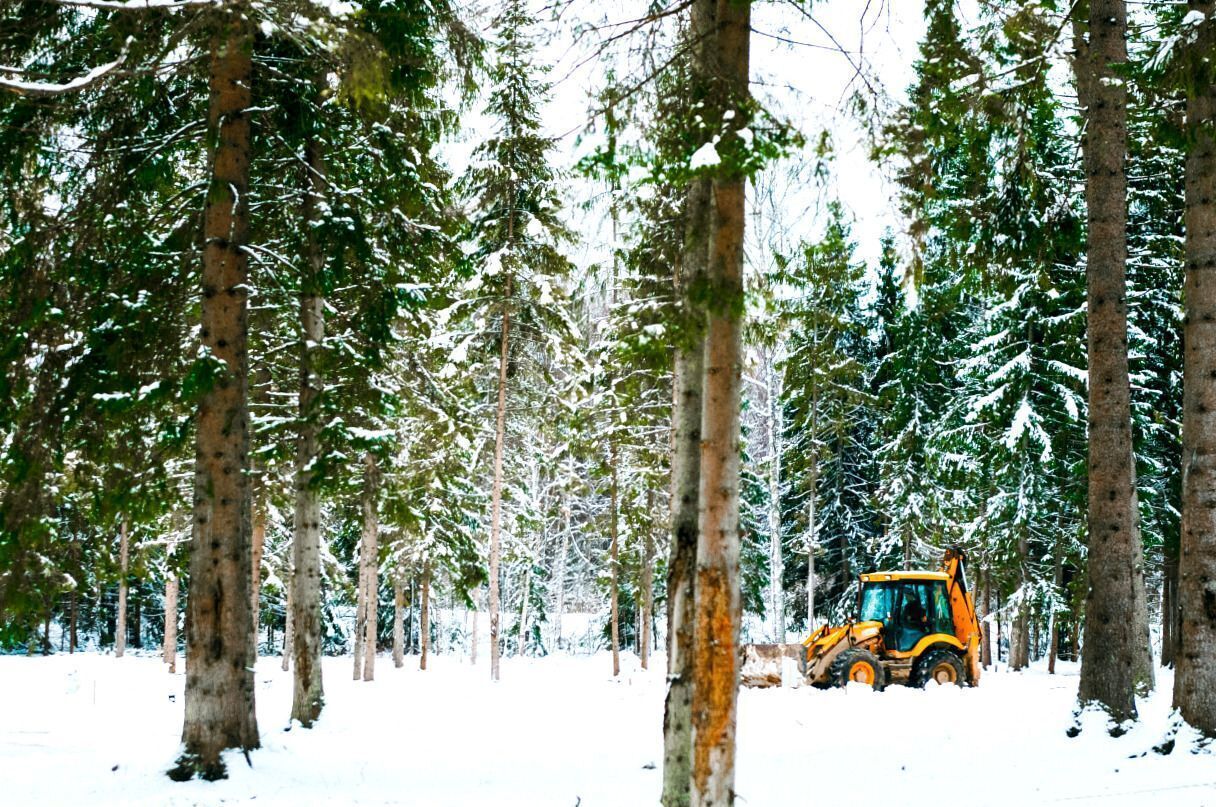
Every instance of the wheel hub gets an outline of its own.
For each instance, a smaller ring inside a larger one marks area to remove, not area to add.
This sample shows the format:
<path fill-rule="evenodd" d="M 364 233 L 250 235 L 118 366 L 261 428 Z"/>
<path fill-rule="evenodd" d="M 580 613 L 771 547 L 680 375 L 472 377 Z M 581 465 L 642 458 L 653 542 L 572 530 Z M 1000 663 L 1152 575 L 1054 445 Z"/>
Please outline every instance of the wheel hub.
<path fill-rule="evenodd" d="M 947 664 L 941 664 L 934 669 L 932 675 L 933 680 L 940 684 L 955 683 L 956 679 L 955 671 L 951 665 Z"/>

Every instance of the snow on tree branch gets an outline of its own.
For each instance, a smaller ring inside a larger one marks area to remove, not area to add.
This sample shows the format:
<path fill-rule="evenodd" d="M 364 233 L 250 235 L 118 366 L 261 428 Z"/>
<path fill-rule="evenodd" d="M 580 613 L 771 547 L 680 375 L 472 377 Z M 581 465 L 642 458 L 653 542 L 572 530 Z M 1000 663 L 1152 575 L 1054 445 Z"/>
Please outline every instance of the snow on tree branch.
<path fill-rule="evenodd" d="M 130 40 L 128 39 L 117 59 L 92 69 L 87 73 L 62 84 L 25 81 L 0 77 L 0 88 L 21 95 L 35 97 L 60 95 L 85 89 L 117 70 L 127 58 Z M 3 71 L 18 75 L 21 72 L 13 68 L 3 67 Z"/>
<path fill-rule="evenodd" d="M 164 9 L 171 10 L 181 7 L 220 6 L 223 0 L 49 0 L 57 5 L 101 10 L 136 11 L 155 9 Z"/>

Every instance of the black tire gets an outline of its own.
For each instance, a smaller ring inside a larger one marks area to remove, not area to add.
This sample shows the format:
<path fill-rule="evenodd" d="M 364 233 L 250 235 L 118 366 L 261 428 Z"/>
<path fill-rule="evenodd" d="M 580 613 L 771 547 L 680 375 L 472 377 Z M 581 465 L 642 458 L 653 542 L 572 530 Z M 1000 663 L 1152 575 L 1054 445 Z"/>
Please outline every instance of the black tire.
<path fill-rule="evenodd" d="M 959 686 L 966 685 L 965 666 L 961 657 L 954 650 L 939 647 L 928 650 L 917 661 L 913 669 L 912 682 L 914 686 L 923 688 L 932 680 L 944 685 L 952 683 Z"/>
<path fill-rule="evenodd" d="M 885 673 L 877 657 L 871 651 L 861 648 L 851 648 L 840 653 L 833 661 L 829 669 L 829 678 L 834 686 L 843 687 L 852 682 L 870 683 L 875 690 L 881 691 L 885 685 Z"/>

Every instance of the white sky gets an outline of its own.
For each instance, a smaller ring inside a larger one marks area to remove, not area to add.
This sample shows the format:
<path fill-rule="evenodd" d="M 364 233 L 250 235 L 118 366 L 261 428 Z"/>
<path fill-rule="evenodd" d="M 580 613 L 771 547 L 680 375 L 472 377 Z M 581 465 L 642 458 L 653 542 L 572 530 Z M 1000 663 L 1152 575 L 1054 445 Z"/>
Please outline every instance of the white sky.
<path fill-rule="evenodd" d="M 895 203 L 895 189 L 869 157 L 871 142 L 865 128 L 850 111 L 850 96 L 859 90 L 887 109 L 901 101 L 912 78 L 911 66 L 924 30 L 921 0 L 819 0 L 811 5 L 814 22 L 788 1 L 753 4 L 752 70 L 753 92 L 774 113 L 791 121 L 807 137 L 807 148 L 757 181 L 779 203 L 755 204 L 761 193 L 752 191 L 751 253 L 756 259 L 768 252 L 759 245 L 779 233 L 782 247 L 792 249 L 800 239 L 814 237 L 821 227 L 813 211 L 827 198 L 838 197 L 852 217 L 859 258 L 876 265 L 882 231 L 890 225 L 899 235 L 903 229 Z M 644 13 L 645 3 L 637 0 L 572 0 L 553 23 L 551 10 L 538 11 L 538 30 L 549 37 L 538 53 L 538 62 L 552 64 L 553 98 L 542 114 L 546 131 L 561 138 L 559 160 L 568 169 L 595 137 L 579 137 L 589 118 L 590 99 L 604 85 L 607 62 L 615 63 L 619 78 L 643 72 L 626 50 L 642 40 L 623 41 L 605 58 L 589 58 L 604 36 L 623 29 L 610 25 L 635 19 Z M 581 241 L 574 260 L 583 264 L 604 258 L 612 237 L 602 212 L 578 210 L 577 205 L 603 190 L 573 179 L 567 215 Z M 831 184 L 824 193 L 812 183 L 813 147 L 823 129 L 830 132 L 836 154 Z M 457 171 L 490 123 L 476 114 L 466 118 L 467 139 L 448 152 Z M 494 0 L 484 0 L 483 26 L 497 9 Z M 597 24 L 600 30 L 576 36 L 580 27 Z M 869 81 L 858 78 L 855 65 L 861 65 Z"/>
<path fill-rule="evenodd" d="M 866 126 L 852 110 L 851 99 L 858 92 L 878 108 L 888 110 L 903 101 L 912 78 L 912 66 L 924 29 L 921 0 L 831 0 L 813 4 L 815 24 L 787 3 L 769 3 L 753 5 L 753 92 L 773 111 L 789 118 L 809 140 L 804 151 L 761 180 L 784 189 L 784 221 L 776 221 L 777 229 L 785 231 L 792 247 L 799 238 L 814 237 L 821 222 L 797 214 L 808 207 L 813 211 L 822 196 L 839 199 L 852 219 L 859 257 L 872 265 L 877 263 L 881 233 L 888 226 L 901 234 L 903 225 L 896 206 L 896 189 L 870 157 L 872 140 Z M 813 151 L 819 133 L 828 131 L 836 154 L 828 187 L 822 193 L 812 185 Z M 788 182 L 782 177 L 792 168 L 806 175 Z M 781 42 L 773 36 L 802 43 L 798 45 Z M 779 211 L 768 211 L 769 217 L 783 218 Z M 859 78 L 857 68 L 861 68 L 867 79 Z"/>

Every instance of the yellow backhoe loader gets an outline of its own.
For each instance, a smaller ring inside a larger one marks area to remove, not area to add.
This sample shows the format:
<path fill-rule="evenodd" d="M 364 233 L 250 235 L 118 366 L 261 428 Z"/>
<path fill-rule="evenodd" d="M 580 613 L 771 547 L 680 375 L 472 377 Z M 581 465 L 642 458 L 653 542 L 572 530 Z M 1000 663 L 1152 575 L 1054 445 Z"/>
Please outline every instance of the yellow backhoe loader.
<path fill-rule="evenodd" d="M 742 648 L 741 683 L 746 686 L 770 686 L 782 683 L 781 659 L 793 659 L 806 682 L 819 687 L 844 686 L 850 682 L 860 682 L 881 690 L 888 682 L 920 686 L 930 682 L 977 685 L 980 678 L 979 650 L 981 634 L 972 596 L 966 585 L 962 550 L 947 548 L 940 570 L 875 572 L 861 575 L 857 619 L 839 627 L 822 626 L 798 645 L 746 645 Z"/>

